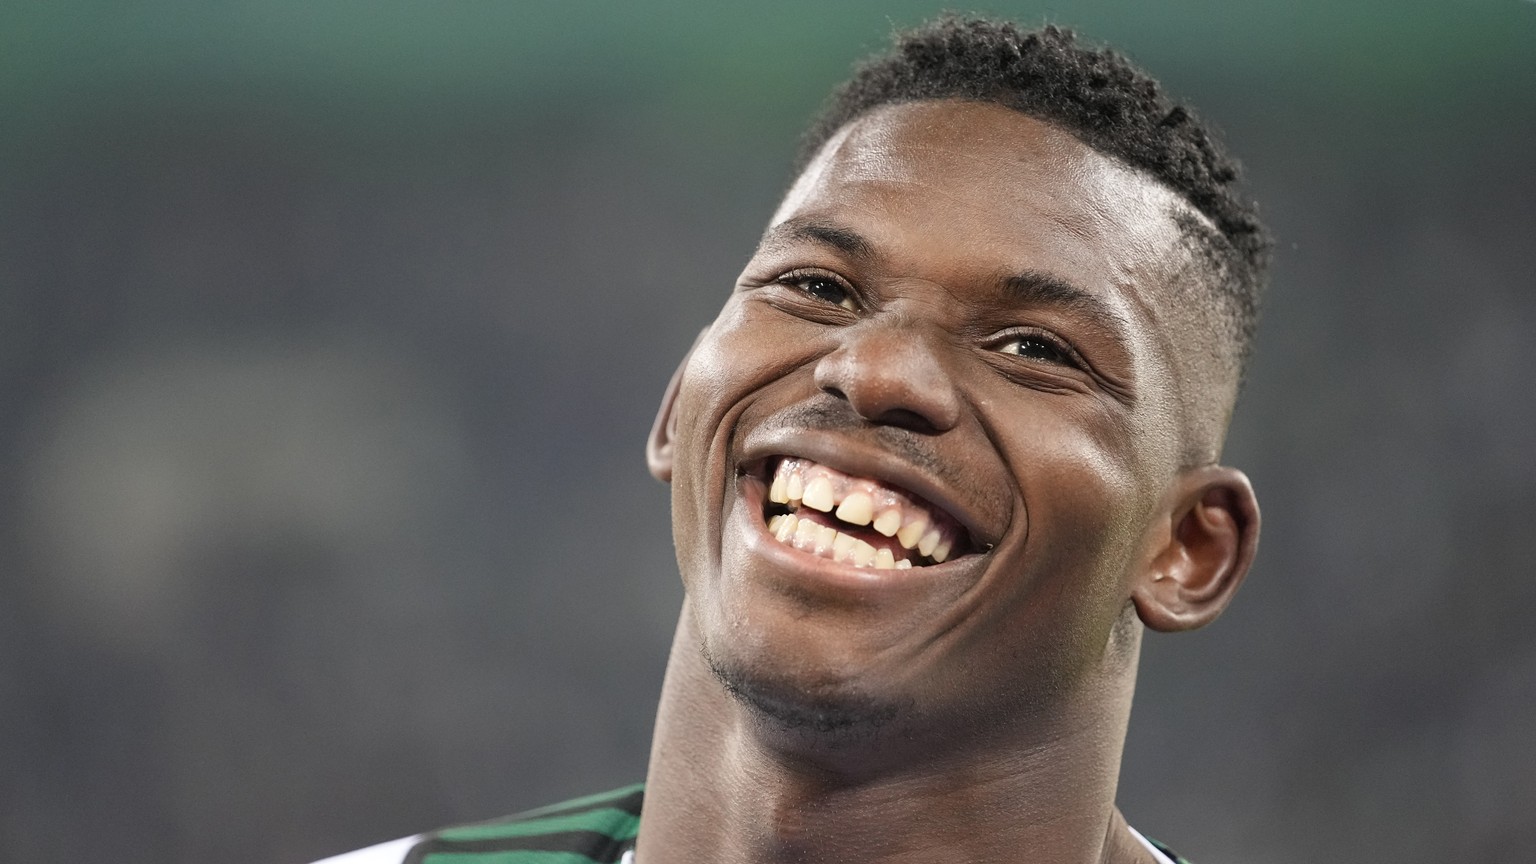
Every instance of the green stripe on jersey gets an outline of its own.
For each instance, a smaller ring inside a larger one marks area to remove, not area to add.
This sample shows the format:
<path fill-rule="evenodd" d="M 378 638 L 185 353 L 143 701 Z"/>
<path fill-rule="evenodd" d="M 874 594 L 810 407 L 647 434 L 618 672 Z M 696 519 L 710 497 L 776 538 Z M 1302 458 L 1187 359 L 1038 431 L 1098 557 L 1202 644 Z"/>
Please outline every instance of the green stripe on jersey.
<path fill-rule="evenodd" d="M 625 840 L 635 837 L 639 826 L 639 817 L 622 810 L 603 808 L 574 814 L 548 817 L 507 823 L 472 825 L 446 829 L 435 834 L 442 840 L 454 842 L 490 840 L 577 831 L 596 832 L 616 839 Z"/>
<path fill-rule="evenodd" d="M 518 814 L 505 821 L 526 819 L 570 811 L 595 808 L 634 794 L 643 790 L 645 783 L 637 783 L 622 788 L 578 798 L 529 810 Z"/>
<path fill-rule="evenodd" d="M 1150 838 L 1146 838 L 1152 845 L 1174 862 L 1174 864 L 1192 864 L 1188 860 L 1179 855 L 1166 845 L 1157 840 Z"/>

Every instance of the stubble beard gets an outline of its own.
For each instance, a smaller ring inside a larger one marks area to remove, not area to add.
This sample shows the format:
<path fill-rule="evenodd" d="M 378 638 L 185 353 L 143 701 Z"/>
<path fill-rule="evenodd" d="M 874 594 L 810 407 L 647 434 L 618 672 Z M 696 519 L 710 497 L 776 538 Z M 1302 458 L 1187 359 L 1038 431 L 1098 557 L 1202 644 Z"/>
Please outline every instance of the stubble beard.
<path fill-rule="evenodd" d="M 786 735 L 818 749 L 839 750 L 875 743 L 896 728 L 907 707 L 898 701 L 878 699 L 865 693 L 812 694 L 790 682 L 752 671 L 746 664 L 730 662 L 716 655 L 707 644 L 700 644 L 701 653 L 711 672 L 730 697 L 749 711 L 756 723 L 763 724 L 779 735 Z"/>

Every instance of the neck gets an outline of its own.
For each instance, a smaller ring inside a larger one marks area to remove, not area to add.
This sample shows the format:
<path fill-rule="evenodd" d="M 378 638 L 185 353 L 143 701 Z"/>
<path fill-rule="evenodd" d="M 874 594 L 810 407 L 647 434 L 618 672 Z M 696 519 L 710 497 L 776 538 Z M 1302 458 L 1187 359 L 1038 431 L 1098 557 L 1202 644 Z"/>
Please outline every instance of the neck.
<path fill-rule="evenodd" d="M 906 750 L 920 735 L 892 735 L 868 744 L 881 752 L 854 752 L 787 737 L 752 709 L 729 696 L 702 659 L 686 608 L 673 645 L 657 720 L 637 853 L 639 864 L 768 864 L 772 862 L 1011 862 L 1025 858 L 1072 864 L 1148 860 L 1115 811 L 1113 803 L 1136 666 L 1115 672 L 1111 686 L 1082 686 L 1014 726 L 988 730 L 984 746 Z"/>

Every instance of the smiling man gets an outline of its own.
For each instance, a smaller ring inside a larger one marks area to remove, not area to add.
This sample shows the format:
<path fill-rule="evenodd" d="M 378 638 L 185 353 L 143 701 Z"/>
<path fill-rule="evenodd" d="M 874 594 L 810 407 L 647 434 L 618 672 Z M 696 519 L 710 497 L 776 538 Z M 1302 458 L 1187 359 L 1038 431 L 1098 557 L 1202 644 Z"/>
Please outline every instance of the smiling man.
<path fill-rule="evenodd" d="M 894 51 L 861 67 L 810 134 L 801 169 L 715 322 L 702 333 L 669 385 L 647 452 L 652 473 L 671 485 L 674 535 L 686 596 L 663 688 L 647 784 L 494 823 L 424 835 L 337 860 L 734 864 L 777 862 L 1169 862 L 1177 856 L 1129 828 L 1113 804 L 1143 630 L 1184 631 L 1215 619 L 1231 598 L 1253 557 L 1260 519 L 1248 480 L 1218 459 L 1251 334 L 1268 242 L 1250 207 L 1231 188 L 1237 172 L 1191 115 L 1115 54 L 1087 49 L 1057 29 L 1028 34 L 995 22 L 949 19 L 901 36 Z"/>

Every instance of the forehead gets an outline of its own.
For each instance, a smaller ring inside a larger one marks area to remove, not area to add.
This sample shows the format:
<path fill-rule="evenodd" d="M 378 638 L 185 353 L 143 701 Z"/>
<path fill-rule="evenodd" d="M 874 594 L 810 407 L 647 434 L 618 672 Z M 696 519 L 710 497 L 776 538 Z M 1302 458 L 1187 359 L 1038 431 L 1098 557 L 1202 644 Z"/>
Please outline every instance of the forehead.
<path fill-rule="evenodd" d="M 1160 184 L 1085 145 L 1069 133 L 1021 113 L 994 104 L 945 100 L 890 105 L 856 119 L 832 137 L 793 185 L 773 218 L 773 223 L 825 216 L 848 222 L 890 254 L 913 258 L 905 264 L 985 269 L 1048 270 L 1106 296 L 1132 291 L 1135 296 L 1120 298 L 1134 305 L 1149 304 L 1151 288 L 1170 277 L 1183 257 L 1175 213 L 1196 213 L 1183 200 Z M 910 241 L 914 233 L 934 241 L 915 248 Z"/>

